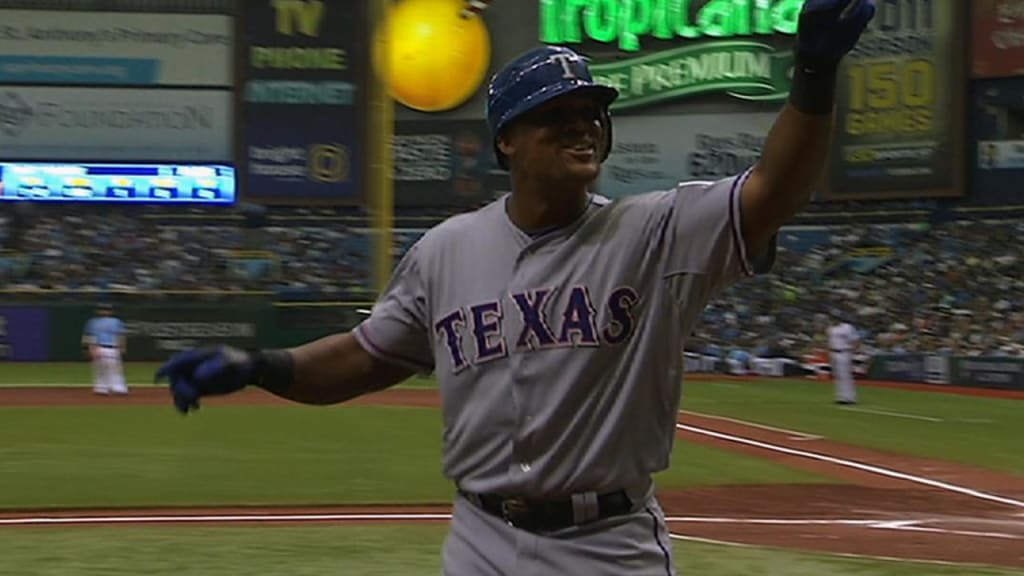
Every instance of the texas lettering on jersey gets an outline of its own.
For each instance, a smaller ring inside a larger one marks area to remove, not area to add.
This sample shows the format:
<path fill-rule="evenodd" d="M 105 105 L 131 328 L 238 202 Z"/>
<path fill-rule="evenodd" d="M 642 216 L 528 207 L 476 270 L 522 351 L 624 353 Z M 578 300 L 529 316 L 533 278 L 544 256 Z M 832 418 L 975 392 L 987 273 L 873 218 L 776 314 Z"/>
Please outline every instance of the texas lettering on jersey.
<path fill-rule="evenodd" d="M 504 300 L 492 300 L 453 310 L 436 321 L 432 328 L 451 357 L 452 372 L 458 373 L 470 366 L 506 358 L 510 352 L 570 347 L 593 347 L 622 344 L 632 336 L 636 327 L 634 309 L 641 299 L 636 290 L 628 286 L 615 287 L 608 297 L 597 302 L 602 308 L 596 308 L 594 299 L 586 286 L 577 285 L 570 290 L 563 307 L 550 315 L 554 292 L 551 287 L 512 293 Z M 516 314 L 520 322 L 516 325 L 506 321 L 506 314 Z"/>

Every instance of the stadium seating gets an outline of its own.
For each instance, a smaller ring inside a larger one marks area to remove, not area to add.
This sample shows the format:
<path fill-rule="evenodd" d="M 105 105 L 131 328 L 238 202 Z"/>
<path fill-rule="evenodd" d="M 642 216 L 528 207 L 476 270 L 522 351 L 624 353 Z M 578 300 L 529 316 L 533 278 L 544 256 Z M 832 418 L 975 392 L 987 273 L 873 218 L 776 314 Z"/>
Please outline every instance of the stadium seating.
<path fill-rule="evenodd" d="M 1020 247 L 1024 226 L 1022 219 L 982 219 L 972 212 L 969 218 L 921 218 L 915 211 L 926 205 L 909 203 L 913 215 L 898 222 L 811 224 L 798 223 L 783 230 L 774 272 L 727 291 L 708 306 L 692 346 L 752 350 L 771 348 L 775 354 L 799 359 L 820 347 L 830 312 L 841 311 L 863 332 L 870 351 L 892 351 L 926 348 L 968 353 L 1024 354 L 1024 248 Z M 50 297 L 77 290 L 160 293 L 180 291 L 270 297 L 282 300 L 368 301 L 374 297 L 370 290 L 371 218 L 358 208 L 273 208 L 254 220 L 251 213 L 235 209 L 112 208 L 63 206 L 34 208 L 30 216 L 20 215 L 20 229 L 12 229 L 10 217 L 0 218 L 0 283 L 8 297 L 45 290 Z M 395 216 L 393 256 L 396 262 L 424 231 L 445 217 L 445 210 L 405 210 Z M 804 217 L 826 212 L 810 210 Z"/>

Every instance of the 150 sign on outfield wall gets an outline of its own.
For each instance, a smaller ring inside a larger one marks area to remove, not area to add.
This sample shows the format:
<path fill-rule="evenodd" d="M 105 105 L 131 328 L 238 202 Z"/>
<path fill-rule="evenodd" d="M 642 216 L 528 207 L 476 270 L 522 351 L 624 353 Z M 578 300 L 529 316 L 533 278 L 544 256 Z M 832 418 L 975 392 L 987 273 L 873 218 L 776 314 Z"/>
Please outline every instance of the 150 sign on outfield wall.
<path fill-rule="evenodd" d="M 549 44 L 574 44 L 593 43 L 611 45 L 632 56 L 611 62 L 596 62 L 591 67 L 596 78 L 618 88 L 622 94 L 612 108 L 626 108 L 705 93 L 723 92 L 741 100 L 783 101 L 789 92 L 792 62 L 791 51 L 751 38 L 795 34 L 803 0 L 671 0 L 541 0 L 540 40 Z M 678 40 L 706 40 L 666 50 L 644 52 L 644 39 L 665 41 Z"/>
<path fill-rule="evenodd" d="M 828 196 L 837 199 L 860 199 L 890 197 L 953 196 L 962 194 L 962 161 L 964 150 L 961 122 L 964 112 L 962 103 L 965 84 L 961 67 L 963 4 L 949 0 L 903 0 L 880 3 L 876 16 L 855 47 L 844 59 L 840 67 L 840 86 L 837 97 L 837 127 L 830 158 Z"/>

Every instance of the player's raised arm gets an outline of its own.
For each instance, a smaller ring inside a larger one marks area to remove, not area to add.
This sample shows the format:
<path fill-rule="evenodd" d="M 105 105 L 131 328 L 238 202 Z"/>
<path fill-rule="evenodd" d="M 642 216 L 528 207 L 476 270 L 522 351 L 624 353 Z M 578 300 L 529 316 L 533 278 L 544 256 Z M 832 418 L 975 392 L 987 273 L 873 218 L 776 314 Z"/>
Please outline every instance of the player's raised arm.
<path fill-rule="evenodd" d="M 369 317 L 352 331 L 324 337 L 290 349 L 241 350 L 226 346 L 190 350 L 176 355 L 157 371 L 156 380 L 168 379 L 176 408 L 183 413 L 198 409 L 201 397 L 230 394 L 247 387 L 261 388 L 283 398 L 307 404 L 335 404 L 398 384 L 418 372 L 431 372 L 433 359 L 427 328 L 427 301 L 424 282 L 417 263 L 417 246 L 413 246 L 400 262 L 385 293 Z"/>
<path fill-rule="evenodd" d="M 742 190 L 742 228 L 748 251 L 753 254 L 760 254 L 780 227 L 807 204 L 824 168 L 830 146 L 837 72 L 840 61 L 854 46 L 875 12 L 875 0 L 806 0 L 799 21 L 792 87 L 789 100 L 769 132 L 761 157 L 753 169 Z"/>

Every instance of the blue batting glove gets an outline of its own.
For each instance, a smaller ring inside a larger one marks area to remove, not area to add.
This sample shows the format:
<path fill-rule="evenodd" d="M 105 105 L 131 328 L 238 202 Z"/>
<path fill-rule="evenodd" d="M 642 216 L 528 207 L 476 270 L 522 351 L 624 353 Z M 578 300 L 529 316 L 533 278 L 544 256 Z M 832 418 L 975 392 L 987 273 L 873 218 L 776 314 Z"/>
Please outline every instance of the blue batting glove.
<path fill-rule="evenodd" d="M 190 350 L 177 353 L 155 373 L 155 382 L 168 378 L 175 407 L 181 412 L 187 414 L 190 410 L 199 410 L 199 398 L 206 396 L 226 395 L 244 388 L 251 380 L 253 372 L 253 362 L 250 353 L 228 346 L 218 346 Z"/>
<path fill-rule="evenodd" d="M 797 36 L 797 54 L 801 59 L 811 62 L 837 63 L 853 49 L 861 35 L 876 13 L 876 0 L 807 0 L 803 6 L 800 15 Z"/>

